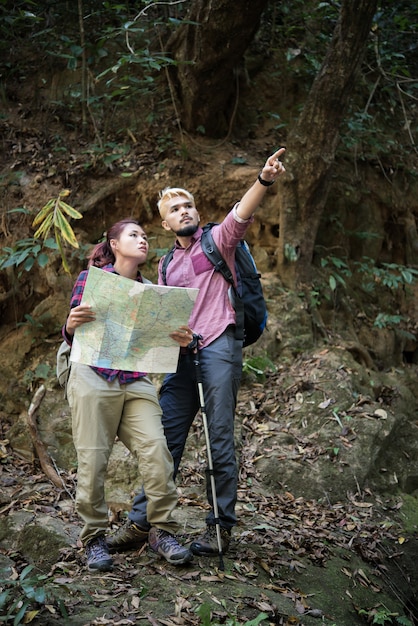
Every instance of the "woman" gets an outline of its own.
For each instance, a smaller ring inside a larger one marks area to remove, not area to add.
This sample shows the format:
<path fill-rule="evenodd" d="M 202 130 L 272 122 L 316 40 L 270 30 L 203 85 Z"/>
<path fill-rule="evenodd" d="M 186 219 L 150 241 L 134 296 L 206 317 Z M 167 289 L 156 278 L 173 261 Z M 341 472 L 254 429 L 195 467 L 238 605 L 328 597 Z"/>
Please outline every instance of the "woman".
<path fill-rule="evenodd" d="M 147 512 L 148 528 L 136 528 L 144 543 L 148 540 L 152 549 L 172 564 L 184 564 L 192 559 L 192 552 L 178 543 L 174 535 L 178 527 L 172 513 L 178 501 L 173 476 L 173 461 L 168 449 L 161 421 L 161 411 L 155 388 L 145 373 L 104 369 L 73 362 L 67 388 L 68 399 L 72 413 L 73 435 L 78 461 L 76 509 L 85 524 L 79 537 L 84 547 L 89 570 L 104 571 L 112 569 L 113 563 L 105 537 L 105 531 L 108 525 L 108 512 L 104 494 L 104 481 L 109 458 L 116 435 L 138 460 L 148 501 Z M 93 266 L 139 282 L 150 282 L 142 277 L 138 267 L 144 264 L 147 258 L 149 246 L 145 232 L 134 219 L 125 219 L 114 224 L 107 233 L 105 241 L 96 245 L 89 257 L 88 267 Z M 70 304 L 70 312 L 63 330 L 64 339 L 71 345 L 76 328 L 95 319 L 95 312 L 88 303 L 81 303 L 88 270 L 81 272 L 73 288 Z M 184 348 L 192 340 L 192 331 L 185 326 L 171 335 Z"/>

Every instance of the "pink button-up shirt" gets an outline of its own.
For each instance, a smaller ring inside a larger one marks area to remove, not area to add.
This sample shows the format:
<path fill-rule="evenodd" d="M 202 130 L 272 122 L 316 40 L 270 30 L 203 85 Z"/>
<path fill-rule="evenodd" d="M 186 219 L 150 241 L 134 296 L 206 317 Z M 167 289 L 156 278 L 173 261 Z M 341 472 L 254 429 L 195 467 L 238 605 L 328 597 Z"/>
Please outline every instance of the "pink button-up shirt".
<path fill-rule="evenodd" d="M 202 335 L 203 339 L 199 347 L 204 347 L 208 345 L 221 335 L 229 325 L 235 325 L 235 312 L 229 300 L 228 294 L 229 284 L 220 273 L 215 271 L 213 265 L 203 252 L 200 243 L 203 230 L 199 228 L 187 248 L 182 248 L 177 241 L 173 257 L 167 268 L 166 279 L 169 286 L 196 288 L 200 290 L 189 321 L 189 325 L 195 333 Z M 235 206 L 221 224 L 214 226 L 212 230 L 213 239 L 235 277 L 235 249 L 239 242 L 244 236 L 247 229 L 253 218 L 244 222 L 236 215 Z M 163 284 L 161 269 L 164 256 L 160 261 L 158 283 Z"/>

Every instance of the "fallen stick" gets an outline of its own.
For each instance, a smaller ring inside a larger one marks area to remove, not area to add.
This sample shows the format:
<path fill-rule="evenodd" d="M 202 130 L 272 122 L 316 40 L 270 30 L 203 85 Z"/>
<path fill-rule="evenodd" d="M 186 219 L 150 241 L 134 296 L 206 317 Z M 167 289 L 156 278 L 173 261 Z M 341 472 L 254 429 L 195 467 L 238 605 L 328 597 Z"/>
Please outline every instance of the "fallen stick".
<path fill-rule="evenodd" d="M 28 410 L 28 418 L 27 420 L 32 441 L 43 471 L 47 477 L 53 484 L 59 488 L 65 487 L 63 481 L 57 473 L 53 466 L 53 464 L 43 442 L 42 441 L 39 436 L 36 419 L 36 413 L 46 393 L 46 389 L 44 385 L 41 385 L 34 395 Z"/>

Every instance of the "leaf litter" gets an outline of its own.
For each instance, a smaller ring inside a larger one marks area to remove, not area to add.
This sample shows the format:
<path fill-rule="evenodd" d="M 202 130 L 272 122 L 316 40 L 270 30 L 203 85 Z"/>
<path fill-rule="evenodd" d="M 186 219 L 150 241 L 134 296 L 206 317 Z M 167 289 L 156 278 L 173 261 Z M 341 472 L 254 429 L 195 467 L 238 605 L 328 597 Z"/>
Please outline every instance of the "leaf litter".
<path fill-rule="evenodd" d="M 283 386 L 281 371 L 269 377 L 268 384 L 242 386 L 237 411 L 242 431 L 237 509 L 239 521 L 230 552 L 226 555 L 226 571 L 219 571 L 216 559 L 196 558 L 189 566 L 173 567 L 144 548 L 138 551 L 115 555 L 115 568 L 113 572 L 97 575 L 86 572 L 82 548 L 77 543 L 60 549 L 61 560 L 51 566 L 47 573 L 50 585 L 59 589 L 71 624 L 144 624 L 171 626 L 205 624 L 198 611 L 210 604 L 210 624 L 224 624 L 233 617 L 231 625 L 246 624 L 265 613 L 264 622 L 285 626 L 311 624 L 311 620 L 333 619 L 322 609 L 320 596 L 303 593 L 297 578 L 311 567 L 325 568 L 336 551 L 340 554 L 354 553 L 373 568 L 373 580 L 363 567 L 350 568 L 350 558 L 339 570 L 349 585 L 346 594 L 350 597 L 354 585 L 360 585 L 377 596 L 388 579 L 385 558 L 396 559 L 403 551 L 388 553 L 388 544 L 402 546 L 394 521 L 385 517 L 386 506 L 368 490 L 350 497 L 343 503 L 320 502 L 294 496 L 290 491 L 270 494 L 260 482 L 255 461 L 266 456 L 281 459 L 289 457 L 271 435 L 290 431 L 294 442 L 290 457 L 312 464 L 327 452 L 318 444 L 315 434 L 292 430 L 286 422 L 286 415 L 294 410 L 288 399 L 297 389 L 306 391 L 307 383 L 295 382 L 292 388 Z M 0 500 L 0 516 L 13 516 L 23 510 L 58 518 L 79 528 L 79 522 L 73 506 L 76 480 L 76 473 L 61 471 L 63 490 L 45 481 L 36 461 L 29 463 L 15 455 L 5 439 L 1 443 L 0 483 L 8 495 Z M 184 462 L 179 483 L 179 506 L 186 518 L 202 517 L 207 509 L 204 487 L 206 460 L 201 427 L 197 421 L 193 428 L 193 437 L 199 443 Z M 60 605 L 51 599 L 38 615 L 41 624 L 60 623 Z M 0 555 L 11 560 L 16 578 L 28 563 L 27 558 L 15 550 L 0 548 Z M 179 536 L 183 542 L 190 541 L 195 531 L 192 526 Z M 402 592 L 395 587 L 394 594 L 402 601 Z M 283 423 L 277 423 L 278 405 Z"/>

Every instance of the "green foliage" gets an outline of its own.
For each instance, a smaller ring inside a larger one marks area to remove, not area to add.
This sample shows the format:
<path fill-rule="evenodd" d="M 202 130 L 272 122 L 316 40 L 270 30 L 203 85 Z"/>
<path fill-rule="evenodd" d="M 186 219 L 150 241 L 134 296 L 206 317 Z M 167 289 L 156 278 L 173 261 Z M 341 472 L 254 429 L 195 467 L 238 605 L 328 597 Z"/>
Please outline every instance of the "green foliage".
<path fill-rule="evenodd" d="M 275 365 L 270 359 L 267 355 L 257 355 L 259 356 L 246 357 L 243 361 L 243 366 L 242 370 L 244 374 L 254 375 L 258 381 L 264 381 L 266 377 L 266 374 L 268 371 L 273 372 L 278 371 Z"/>
<path fill-rule="evenodd" d="M 315 287 L 310 290 L 309 294 L 310 296 L 309 301 L 309 305 L 310 309 L 314 309 L 320 306 L 321 300 L 321 290 Z M 301 295 L 303 298 L 303 292 Z"/>
<path fill-rule="evenodd" d="M 346 288 L 346 282 L 343 276 L 347 277 L 351 277 L 352 273 L 347 263 L 342 259 L 334 256 L 331 256 L 321 259 L 321 267 L 327 267 L 330 263 L 338 272 L 331 273 L 329 277 L 329 287 L 333 293 L 337 288 L 338 284 Z"/>
<path fill-rule="evenodd" d="M 17 325 L 20 326 L 27 324 L 37 329 L 42 329 L 43 327 L 42 323 L 34 319 L 31 315 L 27 314 L 25 314 L 24 319 L 25 317 L 25 322 L 18 323 Z"/>
<path fill-rule="evenodd" d="M 70 272 L 64 250 L 63 245 L 65 241 L 75 248 L 79 248 L 78 242 L 66 216 L 73 219 L 82 219 L 82 214 L 62 200 L 71 193 L 67 190 L 63 190 L 56 199 L 49 200 L 34 218 L 33 225 L 38 227 L 33 237 L 18 240 L 11 246 L 3 246 L 0 256 L 0 271 L 12 266 L 28 272 L 31 271 L 36 261 L 40 268 L 45 267 L 49 260 L 51 251 L 59 251 L 65 271 Z M 20 207 L 9 211 L 9 213 L 19 212 L 28 213 L 26 209 Z M 54 237 L 48 236 L 53 229 Z"/>
<path fill-rule="evenodd" d="M 35 566 L 31 565 L 27 565 L 17 578 L 9 577 L 0 580 L 0 622 L 11 623 L 15 626 L 32 621 L 40 612 L 46 604 L 50 603 L 44 582 L 48 576 L 39 574 L 29 576 Z M 64 605 L 57 594 L 57 600 L 62 616 L 67 619 L 68 615 Z"/>
<path fill-rule="evenodd" d="M 361 609 L 358 610 L 358 614 L 367 617 L 368 623 L 379 625 L 390 625 L 413 626 L 413 624 L 406 616 L 401 616 L 397 613 L 392 612 L 386 607 L 382 605 L 369 610 Z"/>
<path fill-rule="evenodd" d="M 290 262 L 295 262 L 297 261 L 299 257 L 298 253 L 296 249 L 292 244 L 286 243 L 284 247 L 284 255 L 286 259 Z"/>
<path fill-rule="evenodd" d="M 418 63 L 418 49 L 416 37 L 418 18 L 418 3 L 405 0 L 395 2 L 378 2 L 373 27 L 367 42 L 367 48 L 362 70 L 355 83 L 351 96 L 349 109 L 341 129 L 341 153 L 349 151 L 350 157 L 356 160 L 379 161 L 384 172 L 389 163 L 394 170 L 397 162 L 403 168 L 408 167 L 406 156 L 414 153 L 418 128 L 418 118 L 416 105 L 418 82 L 416 70 Z M 294 80 L 300 93 L 307 93 L 322 64 L 329 46 L 338 17 L 340 4 L 327 2 L 313 2 L 309 0 L 292 0 L 292 2 L 270 3 L 264 17 L 258 38 L 265 42 L 266 49 L 273 47 L 280 48 L 286 60 L 285 67 L 277 68 L 277 74 L 286 72 L 288 80 Z M 273 33 L 267 30 L 273 24 Z"/>
<path fill-rule="evenodd" d="M 90 167 L 94 168 L 101 161 L 107 169 L 112 170 L 114 163 L 124 158 L 129 153 L 129 146 L 114 142 L 106 142 L 103 144 L 98 144 L 92 143 L 83 153 L 89 155 L 91 160 L 85 165 L 86 169 Z"/>
<path fill-rule="evenodd" d="M 399 326 L 400 322 L 405 321 L 405 318 L 399 315 L 391 315 L 387 313 L 379 313 L 376 317 L 374 322 L 374 326 L 381 329 L 391 327 Z"/>
<path fill-rule="evenodd" d="M 33 389 L 36 384 L 46 381 L 51 375 L 55 373 L 55 368 L 53 368 L 49 365 L 45 363 L 40 363 L 42 364 L 38 364 L 34 371 L 30 370 L 26 370 L 23 376 L 22 381 L 25 386 L 30 389 Z"/>
<path fill-rule="evenodd" d="M 15 77 L 22 81 L 32 70 L 32 55 L 27 53 L 29 46 L 36 42 L 37 56 L 51 75 L 66 68 L 69 73 L 54 103 L 56 111 L 63 110 L 68 123 L 77 125 L 85 136 L 89 130 L 99 144 L 104 143 L 109 134 L 110 122 L 115 126 L 114 118 L 116 110 L 130 107 L 128 124 L 136 114 L 143 122 L 145 111 L 158 107 L 165 98 L 155 98 L 158 77 L 162 69 L 177 63 L 162 50 L 161 33 L 167 33 L 178 25 L 185 10 L 180 3 L 127 2 L 77 3 L 58 3 L 53 0 L 27 2 L 20 0 L 6 6 L 6 0 L 0 0 L 0 72 L 7 90 L 8 81 Z M 126 135 L 126 126 L 119 130 Z"/>
<path fill-rule="evenodd" d="M 32 226 L 38 226 L 34 236 L 35 239 L 41 237 L 47 238 L 53 228 L 55 241 L 60 252 L 64 270 L 70 274 L 70 271 L 64 251 L 63 245 L 64 241 L 68 242 L 72 247 L 77 248 L 79 247 L 77 240 L 66 216 L 75 219 L 80 219 L 83 217 L 81 213 L 62 200 L 69 195 L 70 190 L 63 190 L 57 197 L 49 200 L 34 218 Z"/>
<path fill-rule="evenodd" d="M 307 82 L 311 82 L 318 71 L 320 67 L 330 41 L 338 15 L 338 6 L 328 2 L 306 2 L 306 0 L 292 0 L 292 2 L 281 2 L 278 14 L 276 33 L 276 41 L 284 49 L 287 62 L 287 70 L 299 80 L 303 79 Z M 271 3 L 272 8 L 274 12 L 274 3 Z"/>
<path fill-rule="evenodd" d="M 330 269 L 329 281 L 329 285 L 332 291 L 336 289 L 338 284 L 345 288 L 347 284 L 346 279 L 354 277 L 354 273 L 360 274 L 362 280 L 361 284 L 362 288 L 369 293 L 375 289 L 380 285 L 394 291 L 406 287 L 418 278 L 418 270 L 413 268 L 393 263 L 384 263 L 377 265 L 375 261 L 369 257 L 365 257 L 360 261 L 355 261 L 350 264 L 348 260 L 330 255 L 321 259 L 321 267 Z"/>
<path fill-rule="evenodd" d="M 416 75 L 417 59 L 416 31 L 418 20 L 418 8 L 416 3 L 401 0 L 395 4 L 379 2 L 368 46 L 362 78 L 357 84 L 351 103 L 351 109 L 342 130 L 342 146 L 353 151 L 356 159 L 368 160 L 377 159 L 382 160 L 383 169 L 389 157 L 392 165 L 394 155 L 402 155 L 416 144 L 416 137 L 418 130 L 418 121 L 415 104 L 418 85 L 418 79 Z M 399 111 L 399 115 L 394 116 L 394 111 Z"/>
<path fill-rule="evenodd" d="M 414 268 L 392 263 L 383 263 L 377 266 L 374 260 L 364 256 L 360 262 L 354 262 L 353 266 L 357 272 L 362 276 L 362 288 L 369 293 L 375 290 L 377 286 L 381 285 L 389 289 L 393 292 L 412 284 L 412 282 L 418 278 L 418 270 Z"/>
<path fill-rule="evenodd" d="M 202 626 L 219 626 L 222 624 L 228 626 L 237 626 L 238 622 L 236 617 L 229 615 L 225 622 L 223 619 L 222 622 L 214 621 L 212 619 L 212 614 L 210 606 L 208 603 L 204 602 L 196 609 L 196 613 L 199 615 L 201 622 Z M 252 620 L 248 620 L 243 623 L 243 626 L 257 626 L 262 622 L 268 619 L 268 614 L 261 612 L 256 618 Z"/>
<path fill-rule="evenodd" d="M 236 156 L 231 159 L 231 163 L 235 165 L 244 165 L 248 163 L 247 159 L 244 157 L 240 156 Z"/>
<path fill-rule="evenodd" d="M 0 271 L 10 267 L 19 267 L 28 272 L 30 271 L 36 262 L 40 268 L 45 267 L 49 259 L 48 251 L 54 251 L 58 249 L 57 243 L 51 238 L 47 238 L 42 242 L 35 238 L 25 238 L 14 243 L 14 246 L 3 246 L 0 256 Z"/>
<path fill-rule="evenodd" d="M 273 125 L 273 130 L 279 130 L 287 127 L 289 125 L 285 122 L 287 121 L 282 120 L 279 114 L 271 112 L 269 112 L 267 116 L 275 122 L 276 122 L 274 126 Z"/>
<path fill-rule="evenodd" d="M 340 449 L 339 447 L 335 446 L 336 447 L 331 447 L 327 448 L 328 454 L 329 452 L 329 457 L 331 461 L 335 461 L 339 455 Z"/>
<path fill-rule="evenodd" d="M 325 278 L 328 288 L 319 285 L 313 286 L 309 293 L 309 304 L 311 309 L 319 308 L 322 300 L 335 301 L 336 293 L 338 289 L 347 294 L 353 282 L 367 293 L 372 294 L 382 288 L 395 292 L 403 289 L 406 293 L 408 288 L 418 277 L 418 269 L 393 263 L 382 263 L 377 265 L 375 261 L 368 257 L 363 257 L 361 261 L 350 262 L 345 259 L 330 255 L 321 259 L 321 267 L 326 271 Z M 396 311 L 380 311 L 375 317 L 373 325 L 377 328 L 396 328 L 398 333 L 403 333 L 407 339 L 414 339 L 413 335 L 406 330 L 402 329 L 401 326 L 406 326 L 410 320 Z"/>

